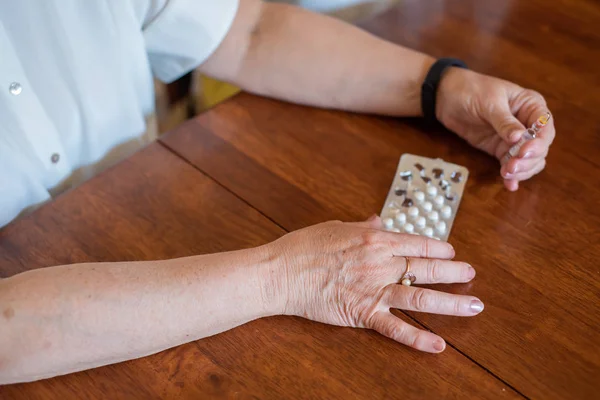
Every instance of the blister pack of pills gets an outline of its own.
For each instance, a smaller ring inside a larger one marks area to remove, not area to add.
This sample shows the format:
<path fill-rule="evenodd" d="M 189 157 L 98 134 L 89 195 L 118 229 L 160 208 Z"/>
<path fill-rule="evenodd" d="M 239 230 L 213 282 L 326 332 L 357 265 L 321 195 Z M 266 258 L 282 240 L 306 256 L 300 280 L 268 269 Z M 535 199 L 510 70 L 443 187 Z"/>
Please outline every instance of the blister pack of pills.
<path fill-rule="evenodd" d="M 390 190 L 380 216 L 385 230 L 428 236 L 447 242 L 462 197 L 469 172 L 465 167 L 446 162 L 441 159 L 433 159 L 405 153 L 401 158 Z"/>

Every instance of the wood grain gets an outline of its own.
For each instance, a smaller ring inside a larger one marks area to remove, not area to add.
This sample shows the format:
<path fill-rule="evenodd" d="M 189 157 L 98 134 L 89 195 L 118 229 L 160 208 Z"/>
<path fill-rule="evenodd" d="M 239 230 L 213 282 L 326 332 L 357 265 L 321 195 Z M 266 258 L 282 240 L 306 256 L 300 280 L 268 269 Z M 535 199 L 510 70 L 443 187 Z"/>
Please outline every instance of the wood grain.
<path fill-rule="evenodd" d="M 149 357 L 34 383 L 0 386 L 0 399 L 169 399 L 227 398 L 244 399 L 300 399 L 355 398 L 375 399 L 464 398 L 466 393 L 482 399 L 521 398 L 519 394 L 452 348 L 438 356 L 423 354 L 409 349 L 369 331 L 326 326 L 297 318 L 275 317 L 255 321 L 222 334 L 162 352 Z M 168 258 L 257 246 L 279 237 L 284 231 L 207 177 L 160 145 L 154 144 L 98 177 L 0 231 L 0 277 L 5 278 L 26 270 L 59 264 L 92 261 L 147 260 Z"/>
<path fill-rule="evenodd" d="M 600 125 L 597 121 L 600 50 L 600 6 L 597 2 L 533 1 L 525 2 L 457 1 L 408 2 L 364 24 L 365 28 L 386 39 L 441 56 L 456 56 L 465 59 L 473 69 L 509 79 L 544 93 L 557 122 L 558 136 L 549 156 L 547 169 L 540 176 L 523 184 L 516 194 L 503 190 L 497 161 L 472 149 L 449 132 L 427 128 L 418 121 L 353 115 L 284 104 L 243 94 L 175 130 L 162 142 L 289 231 L 328 219 L 358 220 L 380 211 L 401 154 L 410 153 L 440 158 L 469 167 L 471 175 L 450 240 L 457 250 L 458 258 L 471 262 L 479 272 L 473 284 L 450 287 L 451 292 L 476 294 L 486 302 L 486 312 L 469 320 L 431 315 L 411 315 L 528 397 L 550 399 L 594 397 L 600 372 L 600 333 L 600 271 L 597 260 L 600 256 L 600 180 Z"/>

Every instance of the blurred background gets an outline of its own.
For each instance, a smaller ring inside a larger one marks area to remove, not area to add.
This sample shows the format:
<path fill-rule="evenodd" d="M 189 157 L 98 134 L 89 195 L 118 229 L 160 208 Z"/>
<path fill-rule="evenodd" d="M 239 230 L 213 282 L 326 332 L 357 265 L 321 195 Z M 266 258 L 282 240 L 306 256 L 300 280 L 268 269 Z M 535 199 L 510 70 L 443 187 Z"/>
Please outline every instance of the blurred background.
<path fill-rule="evenodd" d="M 232 96 L 240 90 L 236 87 L 206 77 L 197 72 L 193 72 L 168 85 L 155 81 L 156 90 L 157 112 L 160 133 L 170 130 L 182 122 Z M 268 1 L 293 4 L 354 23 L 382 12 L 402 0 L 266 0 Z"/>

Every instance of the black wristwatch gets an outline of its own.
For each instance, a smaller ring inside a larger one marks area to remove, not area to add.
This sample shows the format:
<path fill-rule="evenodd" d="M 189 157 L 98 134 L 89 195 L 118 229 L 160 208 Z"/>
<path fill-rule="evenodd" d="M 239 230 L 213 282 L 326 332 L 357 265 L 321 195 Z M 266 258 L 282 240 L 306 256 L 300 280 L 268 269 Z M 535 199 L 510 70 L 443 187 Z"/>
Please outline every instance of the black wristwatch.
<path fill-rule="evenodd" d="M 422 110 L 425 120 L 431 124 L 438 122 L 436 116 L 436 100 L 438 87 L 445 71 L 450 67 L 458 67 L 468 69 L 466 63 L 461 60 L 453 58 L 441 58 L 434 63 L 430 69 L 422 85 L 421 96 L 421 102 Z"/>

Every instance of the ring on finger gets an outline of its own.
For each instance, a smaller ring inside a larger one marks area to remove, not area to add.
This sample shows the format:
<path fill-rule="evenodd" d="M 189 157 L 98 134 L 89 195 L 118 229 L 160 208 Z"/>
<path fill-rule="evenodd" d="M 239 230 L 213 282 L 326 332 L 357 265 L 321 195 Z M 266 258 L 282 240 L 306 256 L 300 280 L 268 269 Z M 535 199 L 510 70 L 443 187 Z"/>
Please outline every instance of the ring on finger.
<path fill-rule="evenodd" d="M 406 270 L 402 277 L 400 281 L 402 285 L 407 286 L 411 286 L 416 280 L 416 276 L 411 271 L 410 260 L 408 257 L 404 257 L 406 261 L 406 266 L 407 264 Z"/>

